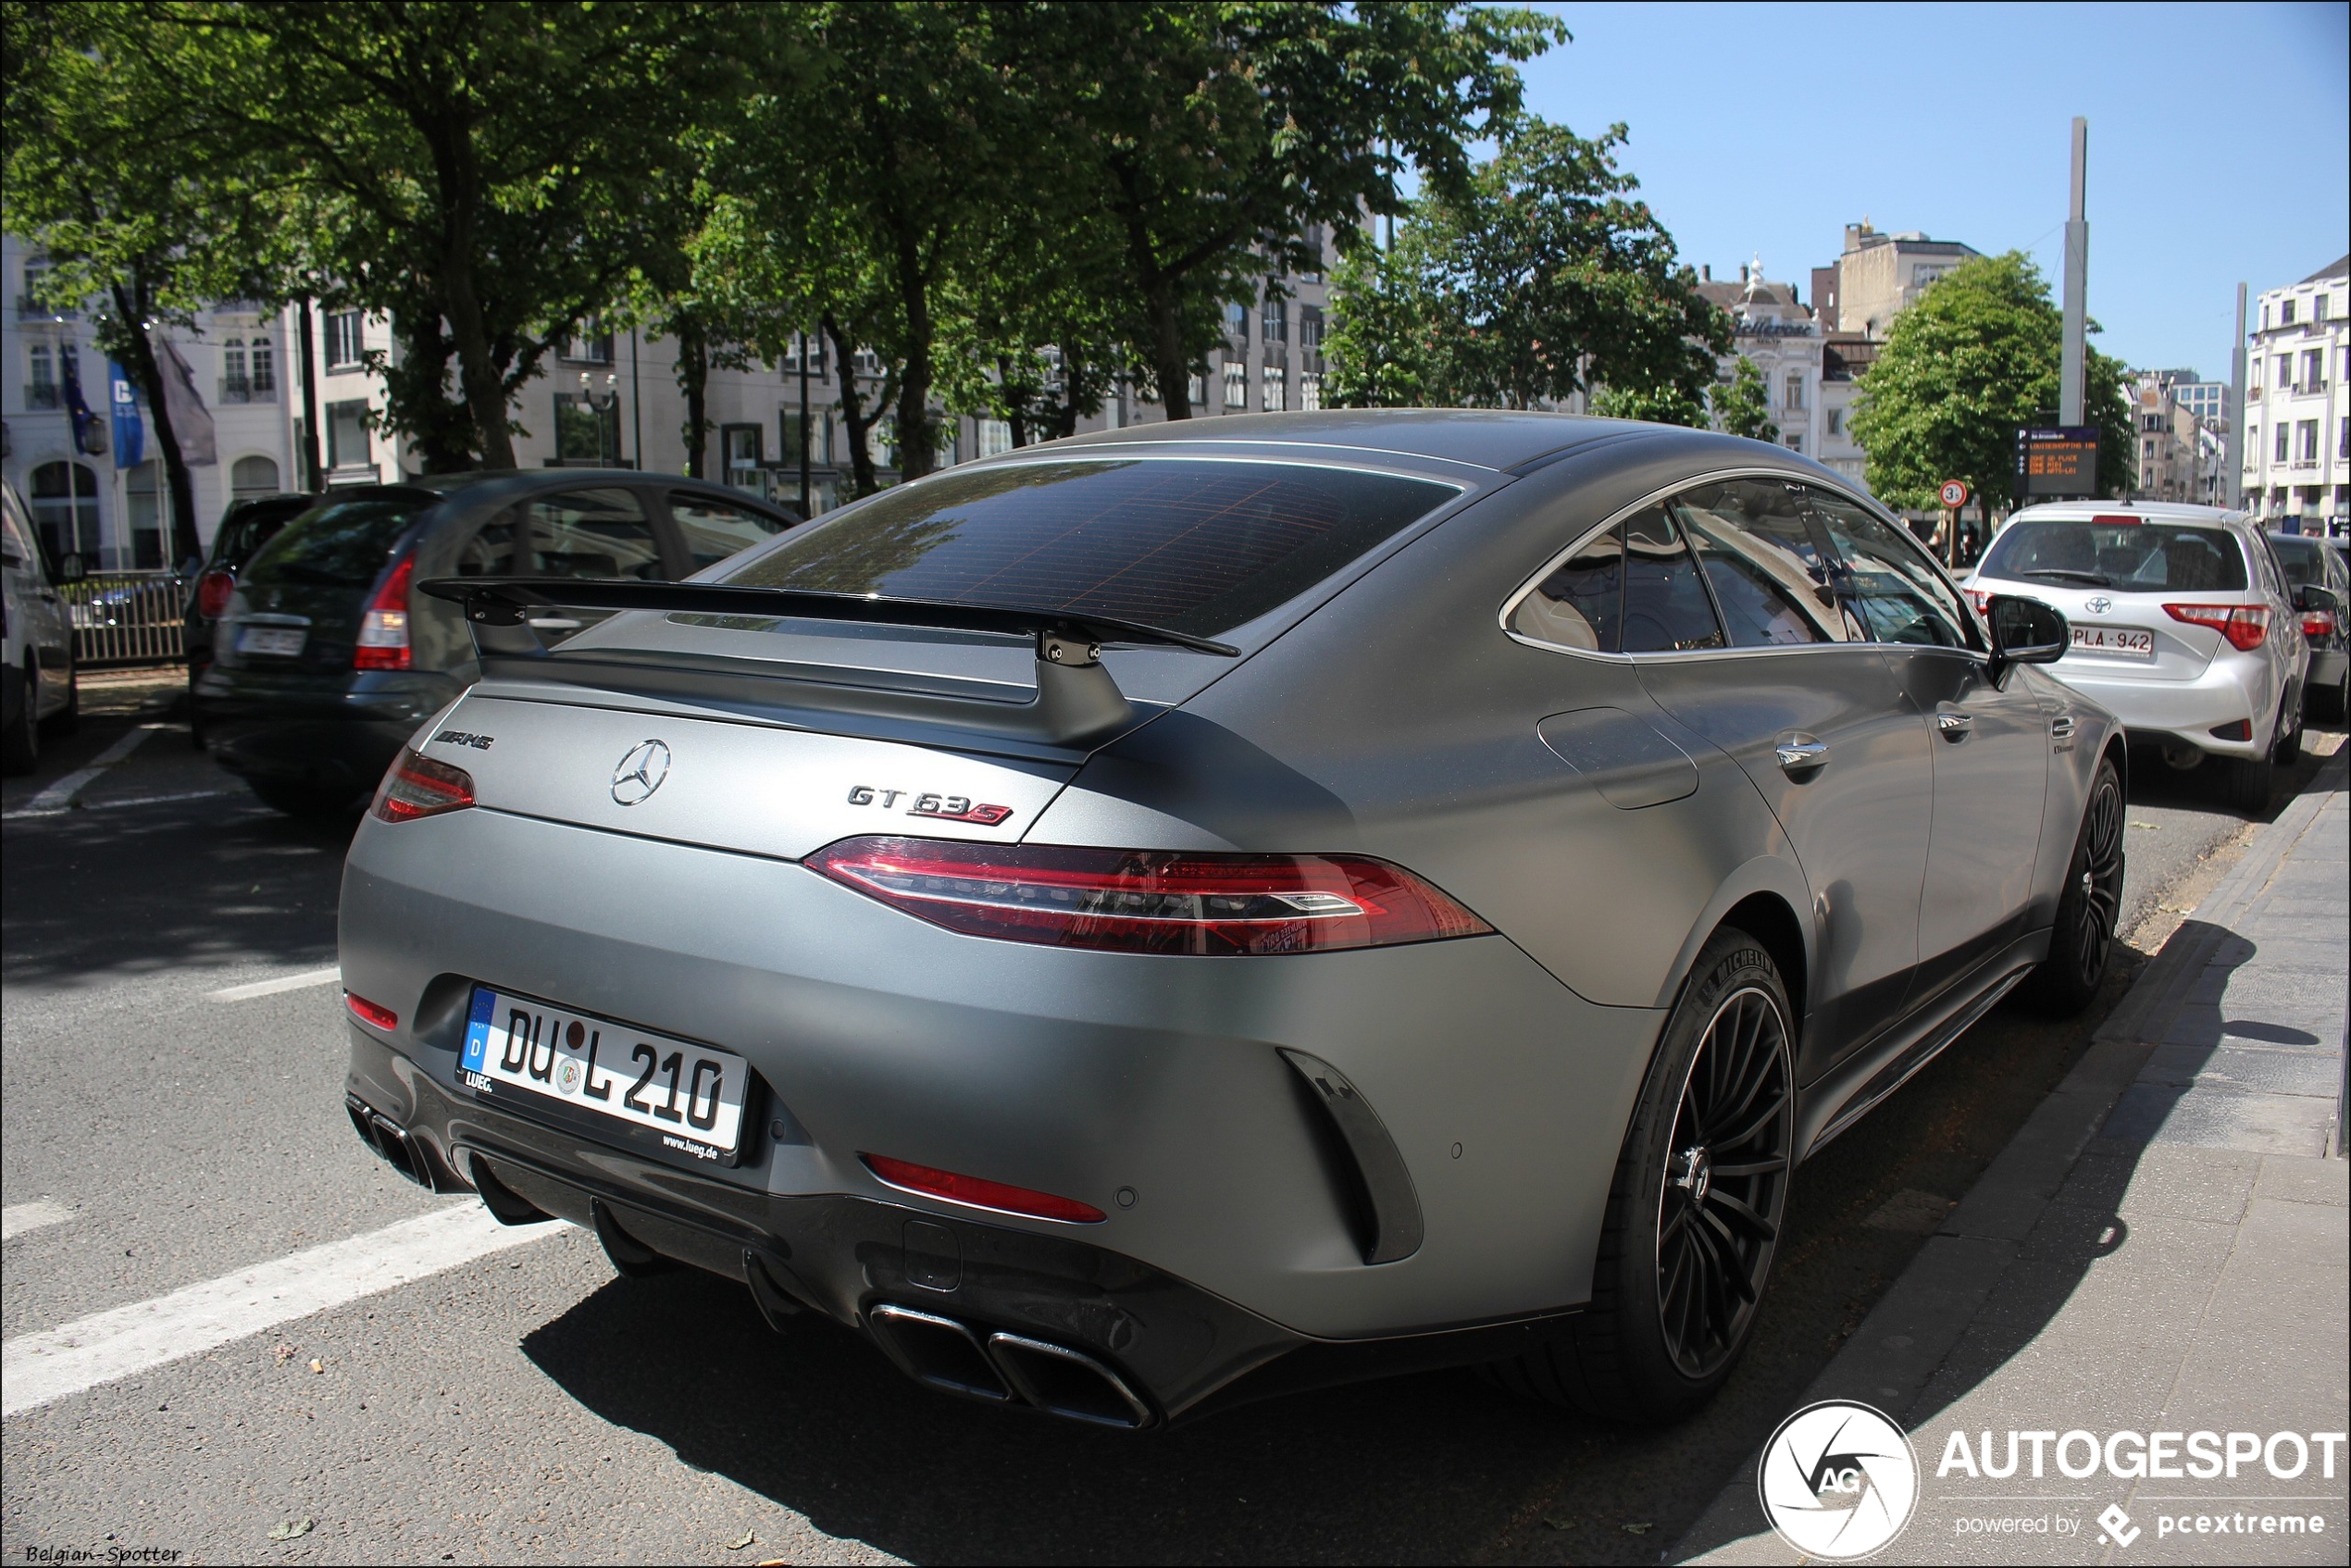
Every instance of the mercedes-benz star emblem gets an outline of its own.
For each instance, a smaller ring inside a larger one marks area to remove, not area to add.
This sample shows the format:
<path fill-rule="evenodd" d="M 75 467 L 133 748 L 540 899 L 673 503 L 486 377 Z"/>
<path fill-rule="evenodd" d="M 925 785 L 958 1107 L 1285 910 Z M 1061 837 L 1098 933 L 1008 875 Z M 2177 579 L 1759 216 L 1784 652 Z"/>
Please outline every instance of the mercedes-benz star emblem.
<path fill-rule="evenodd" d="M 2091 596 L 2084 603 L 2084 607 L 2089 614 L 2101 616 L 2109 612 L 2113 606 L 2113 601 L 2108 597 L 2102 595 Z"/>
<path fill-rule="evenodd" d="M 665 743 L 658 740 L 649 739 L 639 743 L 625 754 L 615 770 L 611 787 L 612 798 L 622 807 L 633 806 L 651 797 L 661 786 L 670 766 L 671 753 Z"/>

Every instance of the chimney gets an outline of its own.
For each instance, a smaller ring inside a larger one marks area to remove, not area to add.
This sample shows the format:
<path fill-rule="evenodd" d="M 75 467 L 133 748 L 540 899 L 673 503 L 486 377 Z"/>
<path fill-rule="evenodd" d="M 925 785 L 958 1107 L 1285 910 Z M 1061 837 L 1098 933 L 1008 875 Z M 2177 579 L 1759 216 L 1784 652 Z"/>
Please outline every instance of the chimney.
<path fill-rule="evenodd" d="M 1701 281 L 1711 281 L 1710 264 L 1701 264 Z"/>

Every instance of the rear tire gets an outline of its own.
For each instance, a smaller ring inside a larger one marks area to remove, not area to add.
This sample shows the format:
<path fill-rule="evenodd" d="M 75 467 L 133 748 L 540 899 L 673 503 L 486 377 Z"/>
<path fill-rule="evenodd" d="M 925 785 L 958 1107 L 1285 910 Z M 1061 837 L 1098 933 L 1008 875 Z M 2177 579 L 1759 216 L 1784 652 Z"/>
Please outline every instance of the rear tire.
<path fill-rule="evenodd" d="M 38 688 L 37 667 L 29 654 L 23 670 L 9 668 L 0 673 L 15 689 L 13 714 L 0 736 L 0 772 L 11 777 L 32 773 L 39 766 L 40 729 L 37 717 Z"/>
<path fill-rule="evenodd" d="M 257 798 L 275 810 L 291 817 L 309 821 L 326 821 L 356 815 L 360 800 L 355 791 L 314 786 L 248 780 L 249 786 Z"/>
<path fill-rule="evenodd" d="M 2227 803 L 2231 808 L 2247 816 L 2258 817 L 2266 814 L 2275 783 L 2276 764 L 2273 752 L 2265 752 L 2258 756 L 2233 759 L 2227 780 Z"/>
<path fill-rule="evenodd" d="M 2079 1014 L 2099 992 L 2110 964 L 2124 874 L 2124 804 L 2119 774 L 2110 760 L 2101 760 L 2093 780 L 2058 908 L 2049 954 L 2021 988 L 2023 999 L 2038 1011 L 2056 1018 Z"/>
<path fill-rule="evenodd" d="M 79 728 L 79 701 L 78 670 L 68 670 L 68 688 L 66 703 L 57 713 L 42 721 L 44 734 L 52 738 L 68 736 L 77 732 Z"/>
<path fill-rule="evenodd" d="M 1589 1305 L 1557 1340 L 1492 1368 L 1498 1381 L 1522 1394 L 1629 1423 L 1660 1426 L 1679 1420 L 1708 1401 L 1730 1375 L 1750 1335 L 1785 1213 L 1794 1135 L 1793 1014 L 1773 961 L 1748 933 L 1726 927 L 1710 940 L 1665 1029 L 1622 1148 L 1594 1268 Z"/>
<path fill-rule="evenodd" d="M 2280 718 L 2280 729 L 2272 753 L 2272 759 L 2280 767 L 2290 767 L 2299 760 L 2302 753 L 2306 724 L 2302 703 L 2296 702 L 2293 713 L 2291 730 L 2285 728 L 2285 714 L 2282 708 Z"/>

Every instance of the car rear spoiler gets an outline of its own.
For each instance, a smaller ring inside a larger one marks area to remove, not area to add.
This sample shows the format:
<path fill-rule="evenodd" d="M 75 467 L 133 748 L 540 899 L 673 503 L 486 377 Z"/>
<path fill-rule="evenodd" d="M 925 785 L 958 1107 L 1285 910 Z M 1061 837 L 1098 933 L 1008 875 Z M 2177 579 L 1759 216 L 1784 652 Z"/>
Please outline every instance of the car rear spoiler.
<path fill-rule="evenodd" d="M 1229 658 L 1241 652 L 1230 644 L 1112 617 L 1068 611 L 1022 609 L 740 585 L 545 578 L 434 579 L 418 584 L 417 591 L 462 606 L 486 674 L 543 678 L 574 659 L 550 653 L 529 626 L 532 610 L 558 607 L 773 619 L 802 618 L 980 632 L 1035 640 L 1037 695 L 1021 703 L 796 678 L 793 675 L 760 672 L 759 661 L 662 659 L 637 673 L 678 677 L 694 666 L 730 686 L 791 681 L 798 703 L 899 718 L 912 718 L 1054 745 L 1080 744 L 1107 736 L 1134 719 L 1134 708 L 1099 660 L 1103 643 L 1174 648 Z M 610 666 L 618 662 L 598 652 L 578 662 Z"/>

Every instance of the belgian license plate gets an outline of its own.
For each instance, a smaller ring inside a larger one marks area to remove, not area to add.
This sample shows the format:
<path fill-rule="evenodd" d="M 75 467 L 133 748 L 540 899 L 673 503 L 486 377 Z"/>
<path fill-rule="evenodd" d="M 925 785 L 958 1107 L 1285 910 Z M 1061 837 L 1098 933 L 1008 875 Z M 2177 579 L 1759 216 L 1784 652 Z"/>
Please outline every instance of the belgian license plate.
<path fill-rule="evenodd" d="M 519 1100 L 524 1107 L 551 1102 L 591 1116 L 596 1124 L 699 1160 L 731 1165 L 736 1163 L 751 1078 L 748 1062 L 734 1053 L 478 985 L 475 989 L 459 1064 L 459 1077 L 481 1098 Z"/>
<path fill-rule="evenodd" d="M 298 657 L 305 646 L 307 634 L 305 628 L 262 626 L 244 626 L 240 631 L 237 645 L 240 653 Z"/>
<path fill-rule="evenodd" d="M 2154 655 L 2151 631 L 2125 628 L 2084 627 L 2077 625 L 2071 628 L 2071 642 L 2074 650 L 2108 656 L 2151 660 Z"/>

